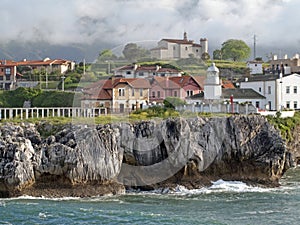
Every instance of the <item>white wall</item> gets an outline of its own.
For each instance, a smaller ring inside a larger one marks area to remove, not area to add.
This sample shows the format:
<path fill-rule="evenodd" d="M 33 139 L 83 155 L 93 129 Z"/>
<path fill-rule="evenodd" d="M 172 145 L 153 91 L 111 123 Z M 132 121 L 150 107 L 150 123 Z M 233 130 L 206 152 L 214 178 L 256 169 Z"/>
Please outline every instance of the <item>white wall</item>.
<path fill-rule="evenodd" d="M 287 76 L 280 79 L 269 81 L 241 82 L 240 87 L 243 88 L 251 88 L 266 97 L 263 109 L 269 109 L 265 107 L 271 102 L 271 106 L 270 110 L 281 110 L 283 106 L 283 108 L 287 108 L 289 102 L 289 109 L 294 109 L 294 102 L 296 107 L 296 108 L 300 108 L 300 75 L 296 74 L 291 75 Z M 286 90 L 289 85 L 290 89 L 290 93 L 286 93 Z M 297 87 L 297 93 L 294 93 L 294 87 Z"/>
<path fill-rule="evenodd" d="M 263 74 L 262 64 L 260 63 L 247 63 L 247 66 L 250 70 L 250 74 Z"/>
<path fill-rule="evenodd" d="M 295 109 L 300 108 L 300 75 L 296 74 L 292 74 L 294 75 L 287 76 L 282 78 L 282 102 L 283 107 L 286 108 Z M 289 93 L 287 93 L 287 87 L 289 87 Z M 296 89 L 296 93 L 294 93 L 294 88 Z M 287 107 L 288 105 L 289 102 L 290 107 Z M 296 105 L 293 104 L 296 103 Z"/>

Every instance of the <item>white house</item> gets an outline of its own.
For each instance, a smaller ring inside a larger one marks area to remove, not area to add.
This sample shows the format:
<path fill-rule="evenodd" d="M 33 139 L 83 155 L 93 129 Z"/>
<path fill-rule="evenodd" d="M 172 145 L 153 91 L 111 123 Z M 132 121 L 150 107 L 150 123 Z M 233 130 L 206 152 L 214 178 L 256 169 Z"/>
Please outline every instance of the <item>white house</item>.
<path fill-rule="evenodd" d="M 262 95 L 266 97 L 266 98 L 262 105 L 255 105 L 259 108 L 266 110 L 274 110 L 278 111 L 284 109 L 284 108 L 289 109 L 300 109 L 300 74 L 292 74 L 284 76 L 280 75 L 267 75 L 255 76 L 248 78 L 244 78 L 246 79 L 239 83 L 241 88 L 251 88 Z"/>
<path fill-rule="evenodd" d="M 251 75 L 256 74 L 263 74 L 263 65 L 262 67 L 263 62 L 261 61 L 248 61 L 247 64 L 247 69 L 248 67 L 250 69 L 250 73 Z"/>
<path fill-rule="evenodd" d="M 152 58 L 161 59 L 178 59 L 187 58 L 191 57 L 191 55 L 197 58 L 201 58 L 202 54 L 204 53 L 208 53 L 208 40 L 205 38 L 201 38 L 199 44 L 194 42 L 193 40 L 188 40 L 186 31 L 185 33 L 184 31 L 184 35 L 183 39 L 163 39 L 159 41 L 157 47 L 154 48 L 150 50 L 151 52 L 151 56 Z"/>

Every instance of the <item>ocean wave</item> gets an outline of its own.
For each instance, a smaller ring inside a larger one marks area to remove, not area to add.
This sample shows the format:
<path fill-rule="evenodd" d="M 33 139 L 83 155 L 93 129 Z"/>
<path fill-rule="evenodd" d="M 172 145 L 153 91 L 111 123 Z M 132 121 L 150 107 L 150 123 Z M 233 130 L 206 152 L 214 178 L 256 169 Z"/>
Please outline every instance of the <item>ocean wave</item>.
<path fill-rule="evenodd" d="M 156 194 L 163 195 L 165 194 L 170 195 L 196 195 L 200 194 L 221 193 L 231 193 L 229 192 L 237 193 L 254 192 L 258 193 L 269 192 L 276 190 L 275 189 L 259 187 L 254 186 L 250 186 L 243 182 L 239 181 L 225 181 L 220 179 L 214 182 L 210 182 L 213 184 L 211 186 L 198 189 L 189 189 L 182 185 L 177 185 L 175 189 L 165 188 L 161 188 L 154 190 L 150 191 L 130 190 L 127 191 L 127 194 L 137 194 L 158 195 Z"/>
<path fill-rule="evenodd" d="M 232 192 L 237 193 L 254 192 L 258 193 L 259 192 L 269 192 L 273 189 L 268 188 L 264 188 L 260 187 L 250 186 L 243 182 L 239 181 L 225 181 L 220 179 L 214 182 L 210 182 L 213 184 L 211 186 L 198 189 L 187 189 L 186 187 L 178 185 L 173 193 L 178 194 L 202 194 L 219 193 Z"/>

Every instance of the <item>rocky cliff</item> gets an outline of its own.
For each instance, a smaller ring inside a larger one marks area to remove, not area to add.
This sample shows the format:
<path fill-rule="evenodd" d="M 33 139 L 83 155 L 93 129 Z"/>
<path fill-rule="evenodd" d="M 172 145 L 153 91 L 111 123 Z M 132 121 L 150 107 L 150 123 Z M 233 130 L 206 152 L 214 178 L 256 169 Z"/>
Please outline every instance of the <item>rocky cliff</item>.
<path fill-rule="evenodd" d="M 276 185 L 278 180 L 291 165 L 291 154 L 286 150 L 284 142 L 277 131 L 262 116 L 233 116 L 218 118 L 179 118 L 160 121 L 145 121 L 132 124 L 128 123 L 120 123 L 105 125 L 90 126 L 82 125 L 66 125 L 59 129 L 49 124 L 41 123 L 37 125 L 29 124 L 5 124 L 0 127 L 0 197 L 8 197 L 26 194 L 36 196 L 87 196 L 123 193 L 126 187 L 155 187 L 165 185 L 185 184 L 191 187 L 199 187 L 207 184 L 212 180 L 222 179 L 239 180 L 249 182 Z M 45 130 L 58 130 L 54 134 L 44 137 Z"/>

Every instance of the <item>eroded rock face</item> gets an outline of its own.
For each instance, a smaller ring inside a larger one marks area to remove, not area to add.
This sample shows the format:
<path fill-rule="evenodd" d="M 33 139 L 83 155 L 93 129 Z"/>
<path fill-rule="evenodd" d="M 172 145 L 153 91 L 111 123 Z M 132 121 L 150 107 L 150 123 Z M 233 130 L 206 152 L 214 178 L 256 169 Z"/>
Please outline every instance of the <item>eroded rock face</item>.
<path fill-rule="evenodd" d="M 171 179 L 173 183 L 179 183 L 186 179 L 191 183 L 201 183 L 201 179 L 232 179 L 263 183 L 276 182 L 290 166 L 291 156 L 278 132 L 262 116 L 232 116 L 234 117 L 210 118 L 179 118 L 160 121 L 146 121 L 133 124 L 123 123 L 93 126 L 68 125 L 61 128 L 55 134 L 42 138 L 36 126 L 32 124 L 25 124 L 15 125 L 9 124 L 0 126 L 0 197 L 8 197 L 26 193 L 32 195 L 44 195 L 65 196 L 85 196 L 124 192 L 124 185 L 137 186 L 152 185 Z M 84 187 L 91 191 L 87 194 L 82 191 Z"/>

